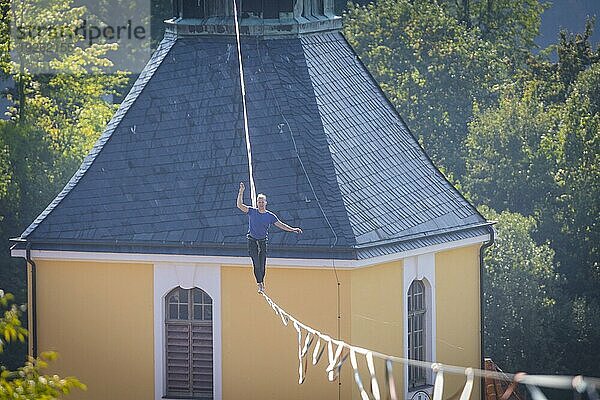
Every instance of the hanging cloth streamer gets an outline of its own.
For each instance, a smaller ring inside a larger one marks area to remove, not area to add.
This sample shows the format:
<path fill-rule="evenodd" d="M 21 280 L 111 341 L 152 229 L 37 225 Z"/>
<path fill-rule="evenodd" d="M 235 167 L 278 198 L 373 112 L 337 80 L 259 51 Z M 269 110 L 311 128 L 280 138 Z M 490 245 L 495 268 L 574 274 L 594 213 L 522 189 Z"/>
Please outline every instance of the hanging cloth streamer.
<path fill-rule="evenodd" d="M 298 338 L 298 349 L 299 369 L 298 367 L 299 378 L 298 383 L 301 384 L 305 381 L 306 366 L 306 362 L 305 358 L 303 364 L 303 355 L 302 338 L 302 334 L 301 329 L 298 322 L 294 321 L 293 325 L 297 332 Z M 306 341 L 308 342 L 309 337 L 310 333 L 307 333 Z"/>
<path fill-rule="evenodd" d="M 442 400 L 443 388 L 444 384 L 443 369 L 442 365 L 438 363 L 433 363 L 432 368 L 436 375 L 434 385 L 433 400 Z"/>
<path fill-rule="evenodd" d="M 361 399 L 362 400 L 370 400 L 368 395 L 365 390 L 358 370 L 358 366 L 355 349 L 350 348 L 350 353 L 351 365 L 353 369 L 353 373 L 356 385 L 357 385 Z"/>
<path fill-rule="evenodd" d="M 386 382 L 388 389 L 388 399 L 391 400 L 398 400 L 393 373 L 392 361 L 390 359 L 386 359 L 385 362 L 385 370 Z"/>
<path fill-rule="evenodd" d="M 321 346 L 321 339 L 320 336 L 315 346 L 313 353 L 312 364 L 315 365 L 318 363 L 325 349 L 325 346 Z"/>
<path fill-rule="evenodd" d="M 334 354 L 333 349 L 333 344 L 331 338 L 326 336 L 328 352 L 329 364 L 326 370 L 328 376 L 328 380 L 331 381 L 335 380 L 336 376 L 335 369 L 337 364 L 337 360 L 339 359 L 341 354 L 344 346 L 341 342 L 338 346 Z"/>
<path fill-rule="evenodd" d="M 249 132 L 246 99 L 245 83 L 242 59 L 241 46 L 241 42 L 239 30 L 239 25 L 236 0 L 233 0 L 234 22 L 235 26 L 238 60 L 240 79 L 241 93 L 242 97 L 243 113 L 244 127 L 246 146 L 248 160 L 249 178 L 251 194 L 252 206 L 256 209 L 256 191 L 253 174 L 252 156 Z"/>
<path fill-rule="evenodd" d="M 465 372 L 467 379 L 459 400 L 469 400 L 472 391 L 474 378 L 474 373 L 472 368 L 467 368 Z"/>
<path fill-rule="evenodd" d="M 366 355 L 367 364 L 371 378 L 371 393 L 375 400 L 381 400 L 380 390 L 379 389 L 379 385 L 376 377 L 373 354 L 370 350 Z"/>

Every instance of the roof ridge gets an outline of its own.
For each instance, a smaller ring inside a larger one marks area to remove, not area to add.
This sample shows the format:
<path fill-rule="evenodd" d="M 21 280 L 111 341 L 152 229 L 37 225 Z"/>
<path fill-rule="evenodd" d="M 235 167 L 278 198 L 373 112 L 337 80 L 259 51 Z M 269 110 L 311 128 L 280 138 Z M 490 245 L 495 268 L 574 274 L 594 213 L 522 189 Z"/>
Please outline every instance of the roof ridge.
<path fill-rule="evenodd" d="M 71 191 L 81 179 L 88 170 L 111 136 L 140 94 L 173 46 L 177 39 L 175 35 L 165 34 L 163 39 L 138 77 L 123 101 L 105 128 L 103 132 L 83 161 L 81 165 L 62 190 L 54 199 L 25 230 L 20 236 L 21 240 L 27 238 L 61 202 Z"/>

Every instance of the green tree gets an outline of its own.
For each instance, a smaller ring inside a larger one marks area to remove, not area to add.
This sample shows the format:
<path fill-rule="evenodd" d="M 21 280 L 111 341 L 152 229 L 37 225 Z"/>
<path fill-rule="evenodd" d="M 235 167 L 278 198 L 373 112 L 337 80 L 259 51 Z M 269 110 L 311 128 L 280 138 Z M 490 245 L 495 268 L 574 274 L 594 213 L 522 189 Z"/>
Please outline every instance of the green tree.
<path fill-rule="evenodd" d="M 42 136 L 45 143 L 54 154 L 52 168 L 45 168 L 52 181 L 56 181 L 59 186 L 66 182 L 97 138 L 116 109 L 116 105 L 111 104 L 106 100 L 126 84 L 128 79 L 126 73 L 107 74 L 102 72 L 113 64 L 107 57 L 110 51 L 116 49 L 116 44 L 95 44 L 81 49 L 77 44 L 81 37 L 74 33 L 86 10 L 82 7 L 73 7 L 72 0 L 52 0 L 48 3 L 31 0 L 15 1 L 11 10 L 9 0 L 0 0 L 0 7 L 11 11 L 3 18 L 0 33 L 4 38 L 10 30 L 10 26 L 37 27 L 42 15 L 44 24 L 55 29 L 6 41 L 0 48 L 0 70 L 16 82 L 16 90 L 7 97 L 13 103 L 8 112 L 14 123 L 25 126 L 24 130 Z M 39 212 L 41 205 L 36 203 Z M 35 74 L 37 70 L 45 73 Z M 53 187 L 55 193 L 60 189 Z"/>
<path fill-rule="evenodd" d="M 474 113 L 474 102 L 484 109 L 494 105 L 501 88 L 509 84 L 512 75 L 524 62 L 538 32 L 542 7 L 534 0 L 521 2 L 503 1 L 470 1 L 382 0 L 364 6 L 350 5 L 344 17 L 344 34 L 367 67 L 436 163 L 448 174 L 459 179 L 464 174 L 466 154 L 464 143 L 468 131 L 467 126 Z"/>
<path fill-rule="evenodd" d="M 83 50 L 75 45 L 79 38 L 73 35 L 53 36 L 49 34 L 23 38 L 17 41 L 10 39 L 10 23 L 36 27 L 42 21 L 48 25 L 71 30 L 79 25 L 84 9 L 72 6 L 72 0 L 53 0 L 46 2 L 27 0 L 13 2 L 15 7 L 11 9 L 9 0 L 0 0 L 0 10 L 4 11 L 0 20 L 0 72 L 16 83 L 14 90 L 6 95 L 11 104 L 8 111 L 10 121 L 0 121 L 0 170 L 3 174 L 0 180 L 0 241 L 5 244 L 0 249 L 0 281 L 12 291 L 20 302 L 25 301 L 25 268 L 23 260 L 11 259 L 7 239 L 19 236 L 62 188 L 77 168 L 118 106 L 106 101 L 124 86 L 128 79 L 125 73 L 107 74 L 102 72 L 112 64 L 107 57 L 115 45 L 97 44 Z M 22 363 L 24 353 L 12 354 L 18 343 L 1 356 L 10 366 Z M 59 46 L 60 51 L 52 57 L 42 58 L 36 50 L 42 50 L 50 46 Z M 40 70 L 52 71 L 52 74 L 33 74 Z M 13 57 L 15 51 L 21 56 Z"/>
<path fill-rule="evenodd" d="M 499 83 L 506 74 L 504 62 L 499 58 L 491 44 L 481 40 L 434 1 L 383 0 L 363 6 L 350 6 L 344 20 L 345 24 L 344 33 L 348 40 L 412 130 L 435 162 L 449 173 L 459 176 L 464 172 L 464 141 L 467 130 L 467 122 L 473 113 L 473 99 L 486 103 L 493 100 L 493 86 Z"/>
<path fill-rule="evenodd" d="M 526 215 L 533 215 L 559 194 L 554 179 L 558 166 L 557 156 L 554 152 L 554 138 L 557 136 L 560 124 L 560 110 L 546 107 L 538 99 L 517 93 L 513 90 L 507 90 L 501 97 L 497 106 L 477 113 L 475 118 L 469 125 L 469 132 L 465 141 L 467 150 L 466 172 L 462 182 L 464 187 L 478 204 L 485 204 L 496 210 L 508 210 Z"/>
<path fill-rule="evenodd" d="M 35 399 L 52 400 L 61 398 L 76 388 L 85 390 L 86 386 L 74 377 L 61 378 L 57 375 L 44 375 L 43 370 L 48 367 L 48 362 L 56 359 L 57 354 L 53 352 L 45 352 L 38 358 L 29 358 L 25 365 L 14 371 L 7 369 L 4 365 L 0 365 L 0 399 L 30 400 Z M 0 317 L 0 354 L 4 349 L 4 345 L 16 341 L 24 341 L 28 331 L 22 327 L 20 321 L 21 311 L 14 302 L 14 297 L 0 289 L 0 309 L 3 313 Z"/>
<path fill-rule="evenodd" d="M 541 15 L 547 5 L 537 0 L 523 0 L 519 1 L 507 0 L 445 0 L 440 3 L 449 9 L 450 14 L 469 28 L 477 28 L 480 38 L 495 44 L 498 51 L 505 56 L 514 61 L 515 66 L 521 65 L 528 57 L 531 49 L 535 47 L 534 39 L 538 36 L 541 23 Z"/>
<path fill-rule="evenodd" d="M 520 70 L 516 78 L 520 79 L 520 86 L 532 96 L 537 98 L 546 105 L 564 103 L 569 95 L 579 74 L 600 61 L 600 51 L 599 47 L 594 48 L 591 42 L 594 26 L 594 20 L 588 19 L 585 23 L 585 28 L 582 34 L 572 34 L 564 30 L 559 33 L 558 42 L 536 55 L 531 54 L 524 68 Z M 550 55 L 554 53 L 558 56 L 558 61 L 552 61 Z"/>
<path fill-rule="evenodd" d="M 84 48 L 78 46 L 81 36 L 76 33 L 85 12 L 85 7 L 74 7 L 72 0 L 53 0 L 46 2 L 34 0 L 13 1 L 8 16 L 3 21 L 8 27 L 4 26 L 1 31 L 5 32 L 12 26 L 19 32 L 26 32 L 12 36 L 3 47 L 0 68 L 16 82 L 16 92 L 10 97 L 16 104 L 12 109 L 14 119 L 23 119 L 34 124 L 44 124 L 45 129 L 58 128 L 42 117 L 58 113 L 52 106 L 60 108 L 67 106 L 66 114 L 71 116 L 90 99 L 95 100 L 97 94 L 94 89 L 100 85 L 104 94 L 109 94 L 111 88 L 124 83 L 125 77 L 124 72 L 111 75 L 102 73 L 104 69 L 112 66 L 112 62 L 105 56 L 112 50 L 116 50 L 117 45 L 96 43 Z M 38 30 L 40 18 L 44 23 L 44 29 Z M 58 94 L 65 92 L 61 102 L 57 100 Z M 68 95 L 77 92 L 79 99 Z M 41 111 L 41 107 L 49 109 L 45 112 Z M 33 109 L 29 111 L 30 101 Z M 10 4 L 8 0 L 0 1 Z"/>
<path fill-rule="evenodd" d="M 504 92 L 497 106 L 478 112 L 470 125 L 466 142 L 468 157 L 464 186 L 476 202 L 487 204 L 498 210 L 508 210 L 528 215 L 536 215 L 539 222 L 539 230 L 536 237 L 539 242 L 549 241 L 556 252 L 557 263 L 567 278 L 568 288 L 572 296 L 580 295 L 600 297 L 597 288 L 600 281 L 600 271 L 598 249 L 598 191 L 600 184 L 599 162 L 600 146 L 600 53 L 590 46 L 591 23 L 587 22 L 585 34 L 573 36 L 561 32 L 558 48 L 559 60 L 555 63 L 538 58 L 530 60 L 530 66 L 513 89 Z"/>
<path fill-rule="evenodd" d="M 598 365 L 600 365 L 600 357 L 597 351 L 590 351 L 590 349 L 598 349 L 600 344 L 600 332 L 597 327 L 600 326 L 600 303 L 596 298 L 589 296 L 575 296 L 573 300 L 565 303 L 566 310 L 563 312 L 564 318 L 562 325 L 564 331 L 563 335 L 566 343 L 565 359 L 564 363 L 569 373 L 576 373 L 587 376 L 598 376 Z"/>
<path fill-rule="evenodd" d="M 514 371 L 554 373 L 562 371 L 562 363 L 564 359 L 564 345 L 561 338 L 559 296 L 558 288 L 560 280 L 553 266 L 554 251 L 546 244 L 538 246 L 532 237 L 536 228 L 535 219 L 506 211 L 498 213 L 484 206 L 479 209 L 489 220 L 497 220 L 495 244 L 486 253 L 484 261 L 485 266 L 484 285 L 484 332 L 485 356 L 490 357 L 504 369 Z"/>
<path fill-rule="evenodd" d="M 535 216 L 538 228 L 531 233 L 538 243 L 549 244 L 555 253 L 554 260 L 555 270 L 565 278 L 560 285 L 563 298 L 558 309 L 557 329 L 561 330 L 562 366 L 569 373 L 596 373 L 600 358 L 597 353 L 585 349 L 600 347 L 600 335 L 593 326 L 600 322 L 597 312 L 600 307 L 600 263 L 598 251 L 599 234 L 598 230 L 600 173 L 600 65 L 599 49 L 594 50 L 589 42 L 592 24 L 588 21 L 584 35 L 572 35 L 562 32 L 557 45 L 558 62 L 551 62 L 542 56 L 529 59 L 527 70 L 523 70 L 512 89 L 504 91 L 498 105 L 478 112 L 470 125 L 466 143 L 469 155 L 463 184 L 476 202 L 487 204 L 498 210 L 507 210 Z"/>
<path fill-rule="evenodd" d="M 25 228 L 40 212 L 60 188 L 61 183 L 58 176 L 54 173 L 57 154 L 53 152 L 43 131 L 34 129 L 30 126 L 9 121 L 0 121 L 0 146 L 3 150 L 0 154 L 0 163 L 3 167 L 4 188 L 0 193 L 0 240 L 4 245 L 0 247 L 0 282 L 14 293 L 19 303 L 26 302 L 26 276 L 25 262 L 21 259 L 11 258 L 8 240 L 19 235 Z M 13 367 L 21 365 L 24 357 L 25 348 L 17 342 L 0 356 L 4 364 Z"/>
<path fill-rule="evenodd" d="M 551 238 L 564 271 L 569 274 L 569 285 L 571 293 L 576 296 L 593 297 L 600 301 L 600 257 L 599 250 L 600 234 L 599 229 L 600 203 L 599 197 L 600 189 L 600 63 L 596 63 L 589 69 L 580 73 L 574 82 L 569 96 L 564 104 L 564 113 L 556 145 L 559 155 L 559 168 L 555 178 L 560 191 L 553 213 L 556 225 L 560 227 L 560 231 L 552 230 L 552 226 L 547 227 L 548 234 Z"/>

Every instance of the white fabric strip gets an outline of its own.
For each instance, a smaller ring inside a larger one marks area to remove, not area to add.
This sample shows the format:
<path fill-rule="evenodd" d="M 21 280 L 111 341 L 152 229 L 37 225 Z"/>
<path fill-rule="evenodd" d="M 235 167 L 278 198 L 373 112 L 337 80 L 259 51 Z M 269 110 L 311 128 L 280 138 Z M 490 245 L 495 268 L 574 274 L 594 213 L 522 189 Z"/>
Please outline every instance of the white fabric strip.
<path fill-rule="evenodd" d="M 315 365 L 317 364 L 319 360 L 324 348 L 322 350 L 321 347 L 321 339 L 320 336 L 315 346 L 313 353 L 312 364 Z"/>
<path fill-rule="evenodd" d="M 368 352 L 366 356 L 367 364 L 371 377 L 371 392 L 375 400 L 379 400 L 381 399 L 379 387 L 378 382 L 376 376 L 374 363 L 373 354 L 372 352 Z"/>
<path fill-rule="evenodd" d="M 531 385 L 526 385 L 530 392 L 533 400 L 548 400 L 546 396 L 543 393 L 537 386 Z"/>
<path fill-rule="evenodd" d="M 441 364 L 434 363 L 432 366 L 433 371 L 436 373 L 433 395 L 433 400 L 442 400 L 443 388 L 444 384 L 443 369 Z"/>
<path fill-rule="evenodd" d="M 243 113 L 245 137 L 248 160 L 249 174 L 250 190 L 251 192 L 252 206 L 256 208 L 256 192 L 253 174 L 252 156 L 249 132 L 246 99 L 245 81 L 244 76 L 242 59 L 241 48 L 241 43 L 239 29 L 239 25 L 236 0 L 233 0 L 233 6 L 236 36 L 238 59 L 240 79 L 243 108 Z"/>
<path fill-rule="evenodd" d="M 302 359 L 302 335 L 300 327 L 296 321 L 294 321 L 294 328 L 296 329 L 298 337 L 298 352 L 299 366 L 298 371 L 299 375 L 299 379 L 298 383 L 301 384 L 304 382 L 303 366 Z"/>
<path fill-rule="evenodd" d="M 398 400 L 398 398 L 396 392 L 395 383 L 393 373 L 393 368 L 392 366 L 393 364 L 391 360 L 387 359 L 385 362 L 386 378 L 386 383 L 388 388 L 389 398 L 391 400 Z"/>
<path fill-rule="evenodd" d="M 355 382 L 358 388 L 362 400 L 370 400 L 368 395 L 366 392 L 362 383 L 358 369 L 356 354 L 355 350 L 351 347 L 350 352 L 351 365 L 352 365 Z"/>
<path fill-rule="evenodd" d="M 302 348 L 301 355 L 303 357 L 305 356 L 309 348 L 312 343 L 314 338 L 313 334 L 307 331 L 307 334 L 305 340 L 304 347 Z"/>
<path fill-rule="evenodd" d="M 469 400 L 472 391 L 474 378 L 474 374 L 472 369 L 471 368 L 467 368 L 466 372 L 467 378 L 465 385 L 462 392 L 459 400 Z"/>

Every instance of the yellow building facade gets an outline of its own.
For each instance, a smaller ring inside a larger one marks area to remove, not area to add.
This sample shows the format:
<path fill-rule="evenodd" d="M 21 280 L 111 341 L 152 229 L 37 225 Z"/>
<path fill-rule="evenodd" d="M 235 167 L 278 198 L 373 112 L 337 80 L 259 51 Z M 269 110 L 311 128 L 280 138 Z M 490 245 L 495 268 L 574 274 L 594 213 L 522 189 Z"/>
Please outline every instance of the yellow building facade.
<path fill-rule="evenodd" d="M 293 327 L 283 325 L 280 318 L 256 291 L 248 259 L 241 257 L 198 257 L 32 251 L 36 268 L 37 346 L 40 351 L 56 350 L 61 356 L 51 369 L 62 375 L 75 375 L 88 386 L 88 391 L 73 393 L 73 399 L 165 399 L 166 364 L 165 359 L 165 296 L 175 288 L 200 288 L 212 298 L 213 397 L 217 399 L 337 399 L 360 399 L 348 358 L 342 368 L 340 380 L 329 382 L 326 375 L 327 357 L 323 356 L 316 366 L 308 365 L 306 382 L 298 384 L 298 353 L 297 334 Z M 355 345 L 390 355 L 408 358 L 407 294 L 412 281 L 423 282 L 425 306 L 425 360 L 468 367 L 479 367 L 481 362 L 479 262 L 479 249 L 487 238 L 480 237 L 371 260 L 335 260 L 335 271 L 332 260 L 270 260 L 266 279 L 268 295 L 294 317 L 317 330 Z M 396 363 L 393 369 L 399 398 L 412 399 L 419 390 L 431 394 L 434 374 L 425 370 L 426 384 L 415 390 L 407 389 L 408 366 Z M 461 390 L 466 379 L 461 376 L 445 375 L 444 399 Z M 386 393 L 383 361 L 375 360 L 382 392 Z M 365 387 L 370 385 L 365 359 L 359 357 L 359 365 Z M 476 383 L 472 398 L 479 398 L 479 388 Z M 15 249 L 13 255 L 24 256 Z"/>

